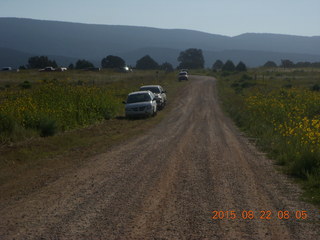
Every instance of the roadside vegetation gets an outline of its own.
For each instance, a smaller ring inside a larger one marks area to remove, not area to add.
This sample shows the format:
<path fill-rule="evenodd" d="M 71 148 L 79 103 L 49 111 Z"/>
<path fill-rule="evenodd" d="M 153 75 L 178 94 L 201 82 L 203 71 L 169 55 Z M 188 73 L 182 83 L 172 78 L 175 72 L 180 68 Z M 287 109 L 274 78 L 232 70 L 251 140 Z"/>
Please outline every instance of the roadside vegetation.
<path fill-rule="evenodd" d="M 218 80 L 219 93 L 225 109 L 234 120 L 239 127 L 249 135 L 264 152 L 268 153 L 270 157 L 276 160 L 277 164 L 282 165 L 287 173 L 295 177 L 301 181 L 306 191 L 306 195 L 310 201 L 320 204 L 320 70 L 316 68 L 286 69 L 281 68 L 262 68 L 250 70 L 247 72 L 224 72 L 222 71 L 214 73 Z"/>
<path fill-rule="evenodd" d="M 2 80 L 0 84 L 3 88 L 0 92 L 0 137 L 1 143 L 14 142 L 24 139 L 36 136 L 51 136 L 57 133 L 77 128 L 83 126 L 87 126 L 97 122 L 123 116 L 123 106 L 122 102 L 126 97 L 128 93 L 139 89 L 140 85 L 155 83 L 161 84 L 166 87 L 175 80 L 174 74 L 155 73 L 154 71 L 123 74 L 110 71 L 105 71 L 97 73 L 73 71 L 58 73 L 36 73 L 30 70 L 22 72 L 1 74 Z M 15 79 L 11 81 L 15 76 L 19 78 L 19 82 Z"/>

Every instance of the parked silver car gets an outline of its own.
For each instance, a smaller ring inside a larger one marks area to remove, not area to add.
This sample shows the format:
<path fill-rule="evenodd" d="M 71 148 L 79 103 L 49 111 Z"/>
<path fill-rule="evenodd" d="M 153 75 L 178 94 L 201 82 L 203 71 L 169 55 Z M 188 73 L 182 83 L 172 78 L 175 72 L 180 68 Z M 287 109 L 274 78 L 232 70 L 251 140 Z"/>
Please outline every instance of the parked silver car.
<path fill-rule="evenodd" d="M 155 116 L 157 112 L 157 105 L 156 101 L 155 96 L 151 91 L 136 91 L 138 92 L 133 92 L 129 94 L 125 103 L 125 115 L 128 119 L 130 117 L 149 116 Z"/>
<path fill-rule="evenodd" d="M 1 71 L 12 71 L 12 67 L 2 67 Z"/>
<path fill-rule="evenodd" d="M 50 66 L 51 67 L 45 67 L 44 69 L 40 69 L 39 72 L 51 72 L 56 71 L 56 69 Z"/>
<path fill-rule="evenodd" d="M 142 86 L 140 87 L 140 91 L 144 91 L 148 90 L 152 92 L 155 96 L 155 97 L 157 104 L 157 108 L 160 110 L 164 108 L 166 104 L 167 100 L 166 91 L 159 85 L 145 85 L 147 86 Z"/>
<path fill-rule="evenodd" d="M 188 72 L 182 71 L 180 73 L 179 71 L 178 80 L 180 81 L 184 80 L 188 81 Z"/>

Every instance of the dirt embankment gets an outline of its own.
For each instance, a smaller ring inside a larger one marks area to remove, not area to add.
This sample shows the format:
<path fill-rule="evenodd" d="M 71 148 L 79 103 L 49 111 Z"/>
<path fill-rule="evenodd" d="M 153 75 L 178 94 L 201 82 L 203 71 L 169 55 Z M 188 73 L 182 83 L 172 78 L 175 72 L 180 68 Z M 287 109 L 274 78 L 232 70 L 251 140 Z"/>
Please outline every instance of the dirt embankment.
<path fill-rule="evenodd" d="M 320 233 L 319 222 L 319 210 L 299 200 L 300 190 L 284 176 L 275 171 L 272 162 L 256 151 L 223 114 L 218 104 L 214 78 L 206 77 L 192 77 L 192 83 L 188 85 L 173 109 L 163 121 L 150 131 L 142 136 L 111 149 L 107 152 L 90 158 L 85 165 L 71 170 L 54 181 L 20 198 L 4 199 L 0 204 L 0 239 L 317 239 Z M 222 220 L 214 220 L 212 211 L 226 211 Z M 297 211 L 307 211 L 308 220 L 297 220 Z M 281 211 L 290 213 L 289 219 L 281 219 Z M 263 219 L 263 210 L 270 219 Z M 254 212 L 254 219 L 249 215 Z"/>

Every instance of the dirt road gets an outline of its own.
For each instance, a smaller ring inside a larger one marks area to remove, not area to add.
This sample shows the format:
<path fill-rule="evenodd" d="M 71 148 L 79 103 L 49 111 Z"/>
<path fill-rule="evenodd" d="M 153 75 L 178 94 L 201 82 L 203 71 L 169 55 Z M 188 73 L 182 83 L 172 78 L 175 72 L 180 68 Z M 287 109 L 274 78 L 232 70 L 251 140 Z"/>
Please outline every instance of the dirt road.
<path fill-rule="evenodd" d="M 146 134 L 116 147 L 105 153 L 91 158 L 85 165 L 74 169 L 61 176 L 57 180 L 18 199 L 13 198 L 0 203 L 0 239 L 320 239 L 319 210 L 299 200 L 300 190 L 285 177 L 276 171 L 274 165 L 254 148 L 239 132 L 228 118 L 224 116 L 218 104 L 214 78 L 193 76 L 191 84 L 187 86 L 177 105 L 162 122 Z M 236 211 L 226 213 L 223 220 L 212 220 L 214 211 Z M 295 215 L 296 211 L 307 211 L 308 220 L 297 220 Z M 289 219 L 278 219 L 284 217 L 277 211 L 289 211 L 290 215 Z M 255 217 L 251 219 L 247 215 L 248 211 L 253 211 Z M 269 211 L 264 217 L 261 211 Z M 271 215 L 271 219 L 259 219 Z"/>

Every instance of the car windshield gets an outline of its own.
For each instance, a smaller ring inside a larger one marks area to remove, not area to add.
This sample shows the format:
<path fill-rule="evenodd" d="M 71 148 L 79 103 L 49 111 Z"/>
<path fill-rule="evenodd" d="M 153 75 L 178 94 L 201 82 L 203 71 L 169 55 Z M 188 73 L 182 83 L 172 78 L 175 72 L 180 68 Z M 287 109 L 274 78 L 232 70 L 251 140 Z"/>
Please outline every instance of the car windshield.
<path fill-rule="evenodd" d="M 187 73 L 185 72 L 180 72 L 179 75 L 187 75 Z"/>
<path fill-rule="evenodd" d="M 150 95 L 145 93 L 140 93 L 142 94 L 136 94 L 130 95 L 128 96 L 127 103 L 131 103 L 142 102 L 150 101 L 151 99 Z"/>
<path fill-rule="evenodd" d="M 141 88 L 140 89 L 140 90 L 147 91 L 148 90 L 154 93 L 160 93 L 160 91 L 158 87 L 143 87 Z"/>

